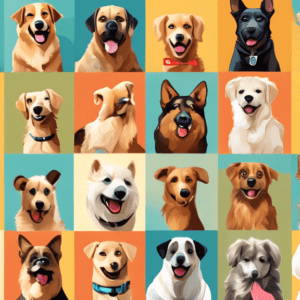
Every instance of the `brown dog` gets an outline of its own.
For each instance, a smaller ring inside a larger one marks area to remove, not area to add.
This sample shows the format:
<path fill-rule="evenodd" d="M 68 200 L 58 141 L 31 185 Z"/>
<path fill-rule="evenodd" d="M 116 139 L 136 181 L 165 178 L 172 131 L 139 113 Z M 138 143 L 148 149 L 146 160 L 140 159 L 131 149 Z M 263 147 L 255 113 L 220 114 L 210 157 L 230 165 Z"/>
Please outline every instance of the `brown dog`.
<path fill-rule="evenodd" d="M 172 166 L 166 168 L 162 168 L 156 171 L 155 176 L 154 174 L 155 179 L 165 182 L 165 186 L 163 198 L 166 204 L 162 207 L 163 217 L 165 214 L 167 224 L 171 230 L 204 230 L 204 227 L 198 215 L 195 202 L 195 199 L 197 187 L 197 181 L 207 184 L 209 181 L 209 177 L 207 171 L 201 168 L 196 167 L 184 168 L 180 169 Z"/>
<path fill-rule="evenodd" d="M 75 65 L 75 72 L 142 72 L 142 70 L 133 51 L 131 44 L 131 40 L 138 21 L 124 8 L 111 5 L 96 9 L 92 16 L 87 19 L 86 24 L 89 30 L 93 33 L 93 37 L 84 55 Z"/>
<path fill-rule="evenodd" d="M 165 15 L 158 18 L 154 21 L 154 32 L 158 39 L 158 41 L 163 41 L 165 45 L 165 51 L 169 58 L 164 59 L 163 72 L 204 72 L 205 70 L 203 62 L 197 53 L 198 43 L 203 41 L 202 37 L 204 30 L 204 22 L 202 18 L 198 16 L 182 14 L 174 14 L 172 15 Z"/>
<path fill-rule="evenodd" d="M 63 72 L 60 50 L 59 40 L 56 34 L 55 24 L 59 19 L 63 17 L 52 5 L 43 3 L 36 3 L 24 6 L 10 17 L 18 23 L 17 32 L 19 38 L 13 51 L 13 72 Z"/>
<path fill-rule="evenodd" d="M 262 163 L 234 163 L 227 168 L 226 173 L 233 186 L 233 190 L 231 196 L 231 207 L 227 219 L 226 225 L 228 230 L 250 230 L 254 229 L 259 230 L 278 230 L 276 209 L 272 204 L 272 200 L 268 192 L 268 189 L 273 179 L 278 180 L 278 173 L 273 169 Z"/>
<path fill-rule="evenodd" d="M 137 248 L 127 243 L 107 241 L 102 243 L 94 242 L 85 247 L 84 251 L 89 259 L 93 259 L 93 300 L 103 300 L 107 299 L 114 300 L 132 300 L 132 295 L 130 287 L 130 279 L 128 273 L 128 259 L 131 263 L 136 256 Z"/>

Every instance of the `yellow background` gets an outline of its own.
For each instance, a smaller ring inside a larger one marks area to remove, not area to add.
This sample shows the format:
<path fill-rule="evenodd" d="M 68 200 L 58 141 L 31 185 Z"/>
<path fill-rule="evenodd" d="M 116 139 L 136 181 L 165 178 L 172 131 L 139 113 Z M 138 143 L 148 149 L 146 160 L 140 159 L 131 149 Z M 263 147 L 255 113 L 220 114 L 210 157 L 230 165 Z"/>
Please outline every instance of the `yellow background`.
<path fill-rule="evenodd" d="M 292 234 L 292 255 L 294 255 L 296 251 L 298 246 L 300 243 L 300 231 L 293 231 Z M 292 276 L 292 298 L 293 300 L 297 298 L 298 293 L 300 290 L 300 280 L 298 279 L 294 276 Z"/>
<path fill-rule="evenodd" d="M 198 51 L 199 57 L 203 59 L 206 72 L 218 72 L 218 66 L 218 21 L 217 12 L 218 8 L 217 4 L 217 0 L 191 0 L 185 1 L 163 0 L 153 0 L 149 1 L 146 1 L 146 72 L 162 72 L 162 68 L 163 58 L 167 57 L 164 50 L 165 47 L 163 41 L 158 42 L 153 29 L 153 23 L 156 18 L 166 14 L 173 14 L 177 13 L 188 14 L 193 14 L 201 17 L 204 21 L 205 27 L 203 35 L 203 42 L 198 42 Z"/>
<path fill-rule="evenodd" d="M 0 230 L 4 230 L 4 75 L 2 72 L 0 75 L 0 129 L 0 180 Z"/>
<path fill-rule="evenodd" d="M 292 154 L 300 154 L 300 119 L 299 115 L 300 111 L 300 73 L 298 68 L 298 71 L 292 73 L 292 103 L 291 107 L 292 127 Z"/>

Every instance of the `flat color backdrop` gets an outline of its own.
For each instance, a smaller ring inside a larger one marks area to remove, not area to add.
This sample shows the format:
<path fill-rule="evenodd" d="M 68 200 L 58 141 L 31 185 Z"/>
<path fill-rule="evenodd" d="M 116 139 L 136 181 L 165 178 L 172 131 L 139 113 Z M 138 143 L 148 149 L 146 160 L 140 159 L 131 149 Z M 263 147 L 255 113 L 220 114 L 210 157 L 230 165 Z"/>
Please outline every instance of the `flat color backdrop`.
<path fill-rule="evenodd" d="M 300 38 L 300 24 L 296 16 L 300 11 L 300 2 L 297 0 L 292 0 L 293 8 L 294 8 L 293 12 L 294 14 L 292 22 L 292 71 L 299 74 L 300 70 L 300 50 L 299 52 L 300 46 L 300 41 L 299 36 Z"/>
<path fill-rule="evenodd" d="M 0 230 L 4 230 L 4 74 L 0 74 L 0 127 L 1 128 L 0 133 L 0 191 L 1 189 L 0 198 L 0 212 L 1 210 L 0 217 Z"/>
<path fill-rule="evenodd" d="M 292 73 L 292 94 L 291 109 L 292 137 L 292 154 L 300 154 L 300 120 L 299 116 L 300 106 L 299 95 L 300 97 L 300 88 L 299 84 L 300 80 L 300 72 L 295 70 L 296 71 Z M 299 46 L 298 51 L 300 48 L 300 44 L 299 42 Z M 299 31 L 299 38 L 300 36 L 300 29 Z M 299 60 L 300 62 L 300 58 L 299 56 Z"/>
<path fill-rule="evenodd" d="M 292 230 L 299 230 L 298 224 L 300 215 L 299 212 L 298 204 L 300 201 L 300 183 L 295 176 L 298 170 L 298 155 L 292 155 L 291 158 L 291 170 L 292 190 Z"/>
<path fill-rule="evenodd" d="M 292 234 L 292 256 L 294 255 L 300 243 L 300 232 L 298 231 L 293 231 Z M 300 291 L 300 280 L 298 279 L 294 276 L 292 276 L 292 299 L 297 299 L 297 296 Z"/>
<path fill-rule="evenodd" d="M 0 276 L 0 299 L 4 299 L 4 231 L 2 230 L 1 229 L 0 234 L 0 268 L 1 269 Z"/>

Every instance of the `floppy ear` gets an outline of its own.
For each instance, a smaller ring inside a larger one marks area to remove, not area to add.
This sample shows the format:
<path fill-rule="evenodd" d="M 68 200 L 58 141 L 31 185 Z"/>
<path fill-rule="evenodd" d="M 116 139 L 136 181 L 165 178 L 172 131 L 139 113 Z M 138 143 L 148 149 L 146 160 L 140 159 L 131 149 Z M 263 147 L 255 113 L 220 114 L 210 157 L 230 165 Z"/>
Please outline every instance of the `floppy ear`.
<path fill-rule="evenodd" d="M 297 249 L 292 259 L 292 274 L 298 279 L 300 279 L 300 245 L 298 245 Z"/>
<path fill-rule="evenodd" d="M 272 267 L 277 269 L 280 266 L 281 262 L 281 255 L 279 247 L 276 244 L 269 240 L 265 240 L 263 244 L 263 247 L 269 255 L 271 259 L 272 263 Z"/>
<path fill-rule="evenodd" d="M 137 247 L 134 246 L 127 243 L 121 242 L 120 244 L 129 260 L 130 261 L 132 262 L 134 259 L 136 255 L 137 251 Z"/>
<path fill-rule="evenodd" d="M 19 235 L 18 238 L 18 243 L 20 251 L 19 250 L 19 255 L 23 264 L 24 260 L 25 262 L 26 257 L 29 252 L 33 247 L 33 246 L 23 235 Z"/>
<path fill-rule="evenodd" d="M 179 95 L 175 89 L 173 87 L 168 80 L 164 80 L 161 87 L 161 107 L 163 108 L 167 107 L 166 106 L 174 97 L 179 96 Z"/>
<path fill-rule="evenodd" d="M 58 12 L 52 5 L 48 4 L 48 6 L 51 16 L 52 22 L 55 23 L 64 16 Z"/>
<path fill-rule="evenodd" d="M 272 181 L 272 179 L 278 180 L 278 172 L 268 166 L 268 165 L 262 163 L 260 164 L 270 184 Z"/>
<path fill-rule="evenodd" d="M 162 168 L 156 171 L 154 176 L 156 180 L 158 180 L 164 182 L 165 182 L 169 174 L 175 169 L 177 168 L 173 166 L 169 166 L 171 167 Z"/>
<path fill-rule="evenodd" d="M 55 170 L 50 171 L 46 176 L 46 179 L 53 185 L 57 182 L 61 175 L 61 173 Z"/>
<path fill-rule="evenodd" d="M 127 169 L 128 168 L 131 172 L 134 179 L 136 172 L 135 165 L 134 161 L 131 161 L 132 162 L 128 165 Z"/>
<path fill-rule="evenodd" d="M 207 252 L 207 248 L 205 246 L 198 242 L 194 240 L 194 243 L 197 255 L 200 260 L 202 260 L 206 254 Z"/>
<path fill-rule="evenodd" d="M 300 14 L 299 12 L 296 16 L 299 23 L 300 23 Z"/>
<path fill-rule="evenodd" d="M 54 91 L 51 89 L 47 89 L 45 90 L 48 94 L 50 99 L 50 103 L 52 108 L 53 113 L 56 115 L 58 114 L 60 106 L 62 102 L 63 98 Z"/>
<path fill-rule="evenodd" d="M 52 239 L 46 246 L 47 247 L 52 251 L 57 261 L 57 262 L 61 259 L 62 255 L 61 250 L 61 244 L 62 240 L 61 239 L 61 235 L 58 235 Z"/>
<path fill-rule="evenodd" d="M 18 23 L 19 27 L 21 27 L 23 25 L 24 21 L 25 7 L 23 7 L 11 16 L 11 19 Z"/>
<path fill-rule="evenodd" d="M 26 178 L 25 177 L 21 175 L 16 177 L 15 178 L 13 184 L 15 189 L 18 191 L 24 191 L 27 183 L 30 180 Z"/>
<path fill-rule="evenodd" d="M 132 105 L 135 105 L 135 103 L 133 99 L 133 95 L 132 93 L 133 87 L 133 83 L 128 81 L 126 82 L 124 82 L 127 90 L 129 94 L 130 101 Z"/>
<path fill-rule="evenodd" d="M 273 0 L 263 0 L 261 4 L 261 10 L 270 18 L 271 18 L 275 11 L 274 8 Z"/>
<path fill-rule="evenodd" d="M 26 105 L 26 93 L 22 93 L 19 98 L 17 102 L 16 101 L 16 105 L 17 109 L 18 109 L 22 112 L 24 116 L 27 120 L 29 119 L 29 115 Z"/>
<path fill-rule="evenodd" d="M 158 41 L 161 41 L 164 37 L 166 34 L 166 22 L 167 22 L 169 18 L 168 15 L 164 15 L 164 16 L 159 17 L 154 20 L 153 29 L 154 27 L 154 32 L 158 39 Z"/>
<path fill-rule="evenodd" d="M 131 15 L 127 10 L 125 10 L 126 14 L 127 20 L 126 28 L 129 36 L 130 36 L 130 38 L 132 37 L 135 29 L 138 24 L 138 20 Z"/>
<path fill-rule="evenodd" d="M 191 20 L 193 24 L 193 34 L 195 38 L 198 42 L 203 42 L 203 38 L 202 38 L 204 30 L 204 22 L 202 18 L 198 16 L 192 15 L 190 15 Z"/>
<path fill-rule="evenodd" d="M 239 15 L 245 10 L 248 8 L 244 5 L 244 4 L 242 0 L 230 0 L 231 11 L 232 15 L 236 18 Z"/>
<path fill-rule="evenodd" d="M 259 78 L 258 76 L 258 79 L 260 79 L 264 82 L 265 82 L 267 88 L 266 91 L 267 99 L 268 103 L 272 103 L 272 102 L 276 97 L 278 93 L 278 89 L 275 84 L 276 83 L 270 82 L 268 78 Z"/>
<path fill-rule="evenodd" d="M 226 174 L 228 177 L 230 181 L 235 177 L 236 173 L 236 168 L 240 166 L 242 164 L 240 163 L 234 163 L 230 165 L 226 170 Z"/>
<path fill-rule="evenodd" d="M 96 105 L 100 105 L 101 101 L 103 102 L 99 115 L 100 119 L 100 121 L 105 121 L 106 119 L 114 114 L 114 99 L 111 98 L 115 96 L 114 95 L 111 89 L 107 87 L 105 87 L 94 92 L 94 102 Z"/>
<path fill-rule="evenodd" d="M 300 179 L 300 156 L 298 156 L 298 170 L 296 174 L 296 177 L 299 181 Z"/>
<path fill-rule="evenodd" d="M 101 244 L 98 242 L 94 242 L 90 244 L 84 248 L 84 251 L 88 258 L 90 259 L 94 257 L 94 255 L 96 248 Z"/>
<path fill-rule="evenodd" d="M 239 81 L 243 78 L 242 77 L 238 77 L 228 82 L 225 88 L 226 95 L 227 95 L 231 102 L 236 100 L 237 93 L 237 89 Z"/>
<path fill-rule="evenodd" d="M 240 257 L 243 252 L 244 248 L 247 244 L 247 241 L 239 239 L 229 247 L 227 254 L 227 258 L 229 266 L 231 266 L 233 269 L 237 265 L 240 259 Z"/>
<path fill-rule="evenodd" d="M 100 9 L 99 7 L 98 9 L 96 9 L 92 15 L 87 19 L 85 23 L 86 23 L 87 28 L 93 33 L 94 33 L 96 29 L 95 30 L 95 25 L 97 22 L 96 17 L 97 19 L 97 15 Z"/>
<path fill-rule="evenodd" d="M 193 99 L 195 99 L 197 106 L 204 108 L 206 104 L 207 92 L 207 85 L 205 81 L 202 81 L 193 91 L 190 95 Z"/>
<path fill-rule="evenodd" d="M 206 170 L 198 167 L 192 167 L 193 170 L 196 174 L 198 182 L 199 181 L 206 184 L 209 182 L 209 176 Z"/>
<path fill-rule="evenodd" d="M 157 247 L 158 254 L 159 254 L 162 259 L 164 259 L 166 256 L 169 244 L 170 244 L 171 240 L 169 240 L 163 243 L 158 246 Z"/>

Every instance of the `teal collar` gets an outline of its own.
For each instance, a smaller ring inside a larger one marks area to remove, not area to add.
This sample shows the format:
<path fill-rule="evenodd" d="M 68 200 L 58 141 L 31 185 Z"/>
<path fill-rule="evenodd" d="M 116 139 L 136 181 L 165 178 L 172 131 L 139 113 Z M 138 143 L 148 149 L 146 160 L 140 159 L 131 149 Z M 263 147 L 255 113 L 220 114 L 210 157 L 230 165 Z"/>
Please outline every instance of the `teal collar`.
<path fill-rule="evenodd" d="M 95 283 L 93 283 L 93 290 L 100 294 L 107 294 L 112 297 L 116 297 L 114 296 L 125 294 L 130 288 L 130 281 L 129 281 L 127 282 L 126 282 L 120 286 L 112 287 L 107 287 L 101 286 Z"/>
<path fill-rule="evenodd" d="M 35 137 L 30 133 L 28 134 L 37 142 L 41 142 L 50 141 L 55 135 L 55 133 L 49 136 L 45 137 Z"/>

